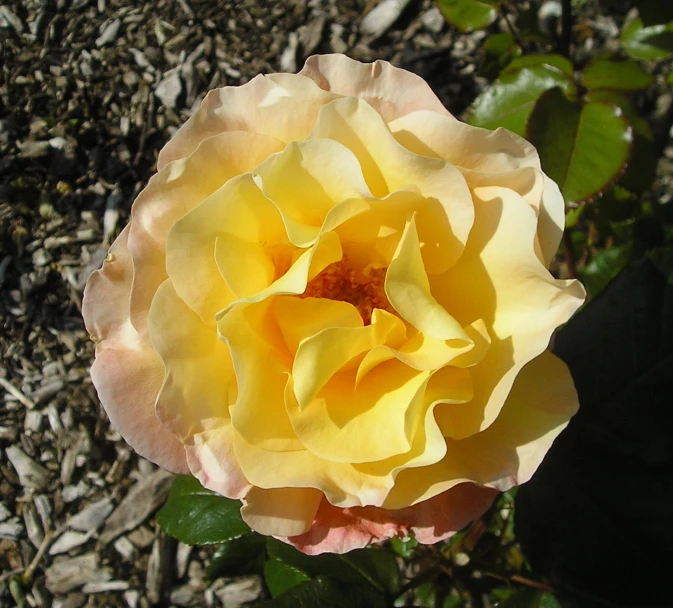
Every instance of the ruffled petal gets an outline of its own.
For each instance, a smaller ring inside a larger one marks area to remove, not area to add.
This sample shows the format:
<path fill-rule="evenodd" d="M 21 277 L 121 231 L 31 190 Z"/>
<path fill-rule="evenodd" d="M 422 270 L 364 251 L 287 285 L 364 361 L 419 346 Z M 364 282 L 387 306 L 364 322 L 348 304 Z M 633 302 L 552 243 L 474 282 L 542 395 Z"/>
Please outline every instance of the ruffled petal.
<path fill-rule="evenodd" d="M 460 417 L 454 420 L 454 439 L 463 438 L 486 428 L 496 419 L 520 369 L 546 349 L 553 331 L 568 319 L 584 300 L 585 292 L 579 282 L 554 279 L 535 254 L 534 247 L 538 224 L 535 212 L 520 195 L 508 189 L 491 187 L 475 189 L 476 220 L 467 248 L 459 263 L 443 276 L 430 277 L 433 295 L 463 326 L 480 317 L 486 323 L 492 342 L 483 360 L 471 369 L 476 393 L 470 408 L 462 411 Z"/>
<path fill-rule="evenodd" d="M 113 244 L 103 268 L 92 275 L 88 281 L 83 300 L 83 314 L 87 329 L 97 342 L 95 360 L 91 370 L 92 379 L 104 408 L 112 424 L 129 444 L 142 456 L 173 472 L 188 472 L 183 444 L 161 424 L 155 413 L 155 402 L 162 383 L 164 372 L 162 362 L 148 343 L 144 341 L 130 322 L 129 307 L 133 271 L 127 246 L 129 231 L 127 226 Z"/>
<path fill-rule="evenodd" d="M 518 376 L 505 405 L 496 421 L 486 430 L 461 440 L 447 439 L 446 456 L 438 463 L 421 469 L 401 471 L 397 477 L 395 485 L 384 504 L 388 508 L 400 508 L 423 501 L 463 482 L 469 481 L 503 491 L 528 481 L 543 459 L 554 440 L 567 425 L 579 406 L 572 378 L 565 364 L 551 353 L 545 352 L 525 366 Z"/>
<path fill-rule="evenodd" d="M 341 96 L 363 98 L 388 122 L 417 110 L 428 110 L 446 115 L 448 112 L 424 80 L 411 72 L 397 68 L 385 61 L 378 60 L 370 64 L 364 64 L 341 54 L 310 56 L 299 74 L 314 80 L 320 88 Z"/>
<path fill-rule="evenodd" d="M 188 157 L 196 150 L 200 143 L 210 137 L 229 131 L 242 131 L 270 136 L 286 143 L 303 140 L 310 133 L 320 107 L 338 97 L 321 89 L 311 79 L 304 76 L 291 74 L 272 74 L 257 76 L 243 86 L 229 86 L 210 91 L 199 108 L 163 148 L 159 155 L 157 166 L 160 171 L 170 162 Z"/>
<path fill-rule="evenodd" d="M 345 509 L 335 507 L 325 500 L 321 503 L 311 528 L 302 535 L 281 539 L 308 555 L 316 555 L 327 552 L 341 554 L 395 537 L 406 538 L 412 533 L 420 543 L 432 544 L 449 537 L 485 513 L 499 493 L 489 488 L 482 488 L 473 484 L 461 484 L 444 493 L 408 508 L 395 511 L 374 507 L 356 507 Z"/>

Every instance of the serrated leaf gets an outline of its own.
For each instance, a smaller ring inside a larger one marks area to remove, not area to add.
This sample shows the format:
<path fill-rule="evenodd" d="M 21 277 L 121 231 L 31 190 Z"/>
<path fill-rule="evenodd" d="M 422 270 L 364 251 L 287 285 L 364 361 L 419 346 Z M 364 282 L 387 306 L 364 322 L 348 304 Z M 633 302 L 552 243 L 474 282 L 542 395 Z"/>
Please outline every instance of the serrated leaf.
<path fill-rule="evenodd" d="M 575 103 L 568 100 L 560 89 L 552 89 L 541 96 L 529 120 L 526 137 L 539 151 L 543 170 L 559 185 L 566 201 L 577 203 L 584 201 L 600 193 L 619 177 L 629 158 L 632 140 L 632 131 L 622 112 L 616 105 L 605 102 Z"/>
<path fill-rule="evenodd" d="M 269 557 L 274 557 L 313 577 L 323 574 L 327 574 L 340 582 L 350 585 L 359 585 L 371 587 L 382 593 L 395 593 L 399 586 L 399 569 L 394 555 L 390 552 L 382 549 L 372 548 L 355 550 L 342 555 L 330 554 L 323 554 L 316 556 L 307 556 L 291 546 L 274 539 L 267 539 L 267 550 Z"/>
<path fill-rule="evenodd" d="M 469 32 L 475 30 L 484 28 L 491 24 L 497 17 L 497 3 L 492 0 L 438 0 L 438 5 L 442 13 L 447 21 L 462 31 Z"/>
<path fill-rule="evenodd" d="M 609 58 L 603 58 L 599 57 L 590 62 L 582 72 L 582 84 L 589 89 L 610 89 L 627 91 L 632 90 L 641 90 L 647 88 L 655 79 L 649 74 L 637 63 L 631 59 Z"/>
<path fill-rule="evenodd" d="M 483 94 L 479 96 L 470 109 L 468 122 L 473 125 L 489 129 L 504 127 L 522 136 L 526 134 L 526 125 L 536 103 L 543 93 L 555 87 L 560 87 L 570 96 L 576 95 L 577 91 L 575 85 L 563 71 L 543 66 L 530 67 L 532 68 L 507 69 Z"/>
<path fill-rule="evenodd" d="M 306 581 L 310 580 L 310 576 L 298 568 L 293 566 L 278 558 L 272 557 L 264 561 L 264 579 L 267 587 L 272 597 L 275 598 L 296 586 Z"/>
<path fill-rule="evenodd" d="M 266 538 L 256 533 L 252 532 L 225 542 L 218 548 L 208 564 L 207 577 L 211 581 L 223 576 L 236 576 L 261 571 L 266 543 Z"/>
<path fill-rule="evenodd" d="M 305 582 L 292 588 L 288 591 L 269 601 L 257 604 L 257 608 L 386 608 L 386 602 L 384 598 L 370 589 L 360 588 L 351 588 L 346 585 L 341 585 L 327 577 L 321 576 Z"/>
<path fill-rule="evenodd" d="M 626 24 L 621 33 L 620 40 L 625 50 L 631 58 L 642 60 L 658 60 L 665 59 L 673 55 L 673 21 L 653 25 L 645 26 L 641 18 L 637 17 Z"/>
<path fill-rule="evenodd" d="M 595 90 L 589 92 L 586 97 L 586 102 L 599 101 L 606 101 L 619 106 L 633 130 L 634 138 L 632 150 L 626 170 L 620 178 L 619 183 L 628 190 L 635 192 L 642 192 L 649 189 L 656 174 L 657 159 L 657 152 L 653 140 L 653 135 L 649 124 L 640 114 L 630 97 L 621 92 L 608 90 Z"/>
<path fill-rule="evenodd" d="M 165 532 L 186 544 L 193 545 L 220 543 L 250 532 L 250 528 L 243 521 L 240 514 L 241 501 L 229 499 L 204 488 L 194 477 L 179 474 L 174 480 L 166 503 L 158 513 L 158 521 Z"/>
<path fill-rule="evenodd" d="M 516 533 L 535 571 L 552 577 L 551 585 L 575 589 L 622 606 L 665 606 L 670 604 L 670 565 L 673 561 L 673 533 L 670 498 L 673 494 L 673 409 L 670 402 L 673 391 L 673 286 L 648 257 L 630 264 L 611 284 L 563 327 L 555 337 L 554 352 L 568 364 L 579 396 L 580 410 L 555 442 L 531 480 L 519 488 L 515 512 Z M 600 605 L 580 596 L 575 605 Z"/>

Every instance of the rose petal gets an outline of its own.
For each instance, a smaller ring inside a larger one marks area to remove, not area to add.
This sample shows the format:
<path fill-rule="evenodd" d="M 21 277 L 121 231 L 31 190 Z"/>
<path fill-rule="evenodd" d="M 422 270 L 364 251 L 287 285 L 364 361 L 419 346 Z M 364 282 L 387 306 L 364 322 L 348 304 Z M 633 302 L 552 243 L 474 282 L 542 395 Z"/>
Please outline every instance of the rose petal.
<path fill-rule="evenodd" d="M 134 329 L 129 318 L 130 291 L 133 271 L 127 246 L 129 231 L 127 226 L 111 247 L 109 257 L 101 269 L 90 277 L 83 297 L 83 314 L 87 329 L 98 341 L 95 360 L 91 370 L 92 379 L 104 408 L 112 424 L 130 445 L 142 456 L 173 472 L 187 472 L 184 446 L 160 422 L 155 413 L 155 401 L 163 379 L 163 365 L 153 350 Z"/>
<path fill-rule="evenodd" d="M 209 92 L 200 107 L 178 131 L 160 152 L 157 164 L 159 172 L 170 162 L 192 155 L 202 141 L 212 136 L 231 131 L 251 132 L 272 137 L 286 143 L 303 140 L 310 132 L 321 107 L 337 97 L 318 87 L 310 78 L 291 74 L 257 75 L 245 85 L 220 88 Z"/>
<path fill-rule="evenodd" d="M 527 481 L 542 461 L 554 440 L 565 427 L 578 408 L 578 401 L 571 375 L 563 362 L 549 352 L 545 352 L 525 366 L 518 376 L 506 403 L 496 421 L 487 430 L 462 440 L 447 440 L 447 455 L 438 463 L 421 469 L 401 471 L 397 477 L 395 485 L 384 504 L 388 508 L 400 508 L 428 499 L 463 481 L 471 481 L 503 491 Z"/>
<path fill-rule="evenodd" d="M 406 538 L 413 532 L 418 541 L 425 544 L 432 544 L 449 537 L 485 513 L 499 493 L 489 488 L 482 488 L 473 484 L 461 484 L 433 498 L 408 508 L 395 511 L 374 507 L 356 507 L 345 509 L 335 507 L 325 500 L 321 503 L 311 528 L 302 535 L 282 539 L 308 555 L 316 555 L 327 552 L 342 554 L 394 537 Z"/>
<path fill-rule="evenodd" d="M 166 280 L 158 289 L 153 301 L 149 317 L 149 328 L 152 345 L 164 364 L 165 378 L 157 399 L 156 412 L 162 423 L 184 442 L 193 435 L 209 428 L 220 425 L 229 418 L 229 408 L 236 394 L 236 380 L 230 355 L 227 346 L 219 339 L 214 328 L 209 328 L 178 296 L 170 280 Z"/>
<path fill-rule="evenodd" d="M 226 421 L 219 427 L 193 435 L 185 446 L 189 469 L 204 487 L 233 499 L 241 499 L 248 493 L 251 487 L 245 478 L 237 462 L 233 447 L 232 428 L 230 422 Z"/>
<path fill-rule="evenodd" d="M 388 122 L 417 110 L 427 110 L 448 115 L 448 112 L 424 80 L 411 72 L 394 67 L 388 62 L 379 60 L 370 64 L 364 64 L 340 54 L 310 56 L 299 74 L 309 77 L 317 83 L 320 88 L 342 96 L 363 98 Z"/>
<path fill-rule="evenodd" d="M 538 223 L 534 210 L 517 194 L 510 190 L 498 188 L 480 188 L 475 191 L 476 220 L 466 251 L 457 265 L 443 276 L 430 276 L 432 292 L 440 304 L 444 305 L 460 323 L 466 324 L 477 318 L 483 319 L 493 341 L 484 359 L 471 369 L 475 388 L 475 397 L 469 409 L 461 410 L 453 425 L 455 439 L 466 437 L 488 427 L 496 418 L 520 369 L 547 348 L 552 332 L 572 315 L 584 300 L 584 290 L 579 282 L 555 280 L 535 255 L 534 245 Z"/>
<path fill-rule="evenodd" d="M 252 529 L 262 534 L 278 536 L 292 536 L 304 533 L 310 528 L 323 496 L 321 492 L 312 488 L 288 488 L 268 489 L 252 488 L 245 497 L 245 503 L 241 509 L 242 518 Z"/>

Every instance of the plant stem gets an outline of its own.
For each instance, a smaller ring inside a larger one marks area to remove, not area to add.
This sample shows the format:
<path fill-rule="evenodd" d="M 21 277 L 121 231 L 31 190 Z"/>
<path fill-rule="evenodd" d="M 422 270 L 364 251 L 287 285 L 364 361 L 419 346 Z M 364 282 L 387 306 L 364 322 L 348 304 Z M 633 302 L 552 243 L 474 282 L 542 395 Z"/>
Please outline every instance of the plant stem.
<path fill-rule="evenodd" d="M 519 31 L 515 24 L 511 20 L 509 12 L 509 5 L 503 3 L 501 7 L 501 13 L 507 25 L 510 32 L 514 38 L 519 47 L 524 51 L 524 44 Z"/>
<path fill-rule="evenodd" d="M 571 279 L 577 278 L 577 268 L 572 249 L 572 243 L 569 229 L 565 229 L 563 233 L 563 237 L 562 239 L 566 265 L 567 277 Z"/>

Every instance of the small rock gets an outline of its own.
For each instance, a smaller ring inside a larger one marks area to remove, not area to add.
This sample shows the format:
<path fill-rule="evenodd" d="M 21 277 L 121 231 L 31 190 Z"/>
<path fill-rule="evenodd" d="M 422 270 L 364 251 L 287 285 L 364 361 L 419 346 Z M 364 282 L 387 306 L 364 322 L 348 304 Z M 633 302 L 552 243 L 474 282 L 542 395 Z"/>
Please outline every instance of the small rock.
<path fill-rule="evenodd" d="M 101 542 L 108 543 L 124 532 L 131 530 L 141 523 L 164 502 L 168 494 L 173 475 L 163 470 L 159 469 L 135 484 L 130 490 L 114 512 L 108 519 L 100 537 Z"/>
<path fill-rule="evenodd" d="M 363 33 L 371 36 L 377 38 L 386 32 L 400 16 L 411 0 L 383 0 L 362 19 L 360 29 Z"/>
<path fill-rule="evenodd" d="M 321 15 L 311 20 L 313 21 L 299 28 L 299 39 L 301 43 L 304 57 L 312 54 L 321 42 L 321 41 L 326 20 L 326 15 Z"/>
<path fill-rule="evenodd" d="M 189 558 L 193 547 L 180 542 L 177 547 L 176 558 L 176 572 L 179 579 L 183 578 L 187 571 L 187 567 L 189 562 Z"/>
<path fill-rule="evenodd" d="M 136 549 L 132 542 L 126 537 L 122 536 L 117 539 L 114 543 L 114 547 L 123 557 L 127 559 L 131 559 L 135 553 Z"/>
<path fill-rule="evenodd" d="M 425 29 L 432 33 L 440 33 L 446 22 L 439 8 L 435 6 L 421 15 L 420 20 Z"/>
<path fill-rule="evenodd" d="M 196 605 L 198 600 L 194 589 L 188 585 L 183 585 L 172 590 L 170 594 L 170 602 L 176 606 L 189 607 Z"/>
<path fill-rule="evenodd" d="M 176 106 L 177 99 L 182 91 L 182 83 L 179 74 L 179 68 L 174 68 L 174 69 L 167 71 L 157 86 L 155 92 L 156 97 L 158 97 L 164 107 L 170 109 L 174 109 Z"/>
<path fill-rule="evenodd" d="M 17 144 L 20 151 L 18 155 L 19 158 L 30 159 L 37 159 L 45 157 L 48 153 L 50 146 L 48 141 L 25 141 Z"/>
<path fill-rule="evenodd" d="M 296 56 L 299 39 L 297 32 L 291 32 L 288 37 L 288 43 L 281 56 L 279 61 L 281 72 L 295 73 L 297 71 Z"/>
<path fill-rule="evenodd" d="M 91 538 L 93 532 L 87 534 L 79 532 L 70 531 L 66 531 L 52 544 L 49 550 L 49 555 L 56 555 L 68 552 L 68 551 L 85 543 Z"/>
<path fill-rule="evenodd" d="M 99 568 L 98 557 L 94 552 L 72 558 L 67 558 L 56 561 L 46 570 L 46 586 L 51 593 L 58 594 L 67 593 L 87 583 L 107 581 L 111 578 L 111 572 L 109 568 Z"/>
<path fill-rule="evenodd" d="M 69 503 L 74 501 L 86 495 L 89 490 L 89 486 L 82 480 L 80 480 L 77 485 L 73 486 L 74 485 L 65 486 L 62 491 L 62 498 L 65 503 Z"/>
<path fill-rule="evenodd" d="M 18 517 L 14 517 L 10 519 L 1 523 L 0 524 L 0 538 L 11 540 L 17 540 L 22 535 L 24 528 L 20 521 Z"/>
<path fill-rule="evenodd" d="M 98 529 L 103 523 L 114 508 L 111 499 L 106 497 L 96 502 L 90 504 L 76 514 L 70 517 L 66 522 L 66 526 L 77 530 L 85 532 Z"/>
<path fill-rule="evenodd" d="M 128 535 L 129 540 L 137 547 L 140 549 L 143 549 L 149 546 L 153 542 L 154 538 L 154 534 L 145 526 L 141 526 L 133 531 Z"/>
<path fill-rule="evenodd" d="M 0 5 L 0 25 L 5 27 L 10 26 L 14 29 L 16 33 L 20 35 L 23 31 L 24 27 L 22 22 L 7 6 Z"/>
<path fill-rule="evenodd" d="M 96 39 L 95 43 L 98 48 L 102 48 L 102 47 L 115 41 L 117 38 L 121 25 L 121 21 L 117 19 L 105 25 L 102 26 L 101 35 Z"/>
<path fill-rule="evenodd" d="M 0 522 L 2 522 L 8 519 L 11 515 L 11 513 L 4 503 L 0 502 Z"/>
<path fill-rule="evenodd" d="M 26 531 L 29 539 L 36 549 L 40 547 L 44 538 L 44 533 L 40 524 L 34 505 L 30 503 L 24 505 L 23 514 Z"/>
<path fill-rule="evenodd" d="M 82 589 L 83 593 L 87 594 L 90 593 L 97 593 L 113 591 L 126 591 L 129 587 L 129 583 L 125 581 L 106 581 L 102 582 L 87 583 Z"/>
<path fill-rule="evenodd" d="M 260 576 L 251 576 L 233 582 L 226 585 L 216 592 L 217 597 L 219 598 L 225 608 L 237 608 L 247 603 L 252 602 L 258 599 L 262 592 L 262 584 Z"/>
<path fill-rule="evenodd" d="M 19 476 L 19 481 L 23 487 L 38 491 L 44 489 L 47 485 L 49 481 L 49 471 L 34 461 L 16 446 L 9 446 L 6 450 L 7 456 Z"/>
<path fill-rule="evenodd" d="M 140 597 L 140 593 L 136 590 L 131 590 L 124 592 L 123 596 L 129 608 L 137 608 Z"/>

